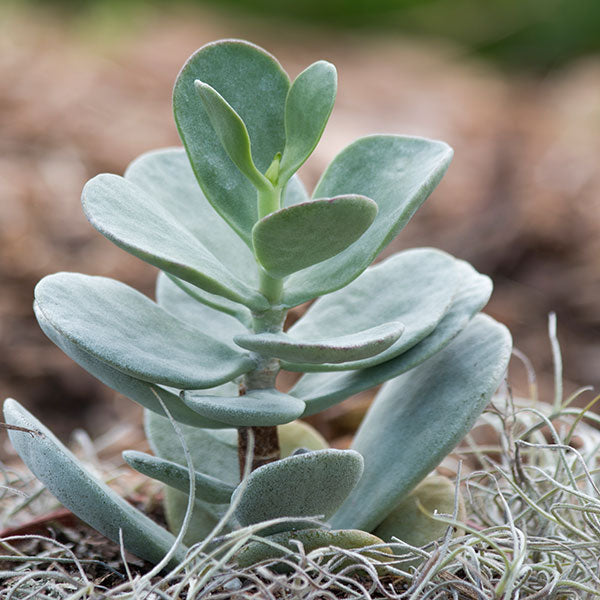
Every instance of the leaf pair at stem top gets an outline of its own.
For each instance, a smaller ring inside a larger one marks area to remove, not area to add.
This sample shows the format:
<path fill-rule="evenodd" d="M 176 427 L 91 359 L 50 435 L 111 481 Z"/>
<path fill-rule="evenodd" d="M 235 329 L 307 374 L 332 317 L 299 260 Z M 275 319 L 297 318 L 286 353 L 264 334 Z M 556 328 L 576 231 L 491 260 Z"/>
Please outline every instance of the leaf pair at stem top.
<path fill-rule="evenodd" d="M 189 112 L 189 70 L 205 77 L 192 82 L 201 102 L 200 113 L 204 112 L 225 153 L 238 170 L 256 189 L 256 222 L 246 223 L 246 207 L 226 205 L 222 196 L 212 205 L 251 247 L 257 260 L 271 278 L 280 279 L 338 254 L 358 239 L 372 223 L 377 213 L 377 204 L 366 197 L 355 194 L 300 203 L 292 207 L 281 207 L 283 193 L 290 179 L 311 154 L 320 139 L 334 104 L 337 87 L 337 74 L 334 66 L 325 61 L 318 61 L 303 71 L 290 86 L 286 74 L 282 78 L 279 66 L 274 59 L 270 69 L 280 84 L 271 90 L 275 100 L 287 87 L 283 109 L 283 139 L 274 133 L 271 141 L 274 157 L 263 173 L 255 164 L 250 134 L 243 118 L 207 79 L 218 85 L 222 83 L 212 69 L 203 69 L 203 61 L 190 60 L 182 72 L 175 88 L 175 113 L 185 143 Z M 261 283 L 261 291 L 272 304 L 279 301 L 282 285 L 270 282 L 267 276 Z M 201 184 L 208 169 L 204 163 L 195 168 Z M 187 146 L 193 161 L 194 146 L 199 140 L 191 138 Z M 239 197 L 236 202 L 252 204 L 252 193 L 245 197 Z M 205 192 L 211 200 L 210 177 L 204 183 Z M 204 47 L 202 52 L 212 54 L 223 47 Z M 229 182 L 230 172 L 223 168 L 222 176 Z M 259 148 L 256 152 L 258 161 L 265 161 Z M 263 114 L 262 119 L 268 126 L 273 123 Z M 260 105 L 267 115 L 269 106 Z M 266 79 L 263 73 L 262 86 L 267 86 Z M 251 111 L 248 116 L 251 124 L 254 115 Z"/>

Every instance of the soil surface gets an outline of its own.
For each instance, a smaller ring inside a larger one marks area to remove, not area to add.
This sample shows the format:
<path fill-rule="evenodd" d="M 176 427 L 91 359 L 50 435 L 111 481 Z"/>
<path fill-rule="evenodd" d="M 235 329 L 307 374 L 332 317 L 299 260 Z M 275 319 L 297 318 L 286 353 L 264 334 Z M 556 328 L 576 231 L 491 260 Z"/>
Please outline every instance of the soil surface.
<path fill-rule="evenodd" d="M 566 388 L 600 383 L 600 310 L 600 168 L 600 59 L 587 59 L 540 79 L 508 76 L 465 56 L 459 47 L 396 37 L 364 37 L 298 29 L 278 29 L 197 12 L 151 16 L 119 26 L 91 29 L 38 13 L 5 13 L 0 19 L 0 396 L 17 398 L 64 438 L 76 427 L 84 427 L 95 435 L 139 413 L 131 402 L 116 396 L 63 355 L 39 330 L 31 309 L 33 286 L 43 275 L 63 269 L 114 277 L 151 294 L 156 271 L 101 237 L 86 221 L 78 201 L 84 182 L 99 172 L 122 173 L 132 158 L 149 149 L 179 144 L 171 113 L 171 88 L 177 72 L 189 54 L 205 42 L 224 37 L 245 37 L 271 50 L 293 77 L 313 60 L 325 58 L 338 66 L 339 92 L 335 110 L 316 153 L 301 173 L 309 189 L 335 154 L 358 136 L 379 132 L 401 133 L 443 139 L 455 148 L 455 161 L 437 190 L 385 253 L 415 246 L 437 246 L 467 260 L 495 280 L 495 293 L 486 311 L 510 327 L 517 346 L 531 358 L 545 390 L 552 368 L 546 333 L 548 311 L 556 311 L 565 364 Z M 364 400 L 357 400 L 349 411 L 337 409 L 319 421 L 321 428 L 342 444 L 362 412 Z"/>

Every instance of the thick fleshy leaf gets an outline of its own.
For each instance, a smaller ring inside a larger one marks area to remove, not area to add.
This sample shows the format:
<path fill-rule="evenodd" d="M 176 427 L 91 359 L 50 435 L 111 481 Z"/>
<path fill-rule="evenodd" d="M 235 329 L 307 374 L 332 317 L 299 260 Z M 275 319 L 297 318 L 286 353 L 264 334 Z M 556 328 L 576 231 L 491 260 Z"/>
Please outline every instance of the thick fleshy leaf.
<path fill-rule="evenodd" d="M 377 213 L 377 205 L 367 197 L 355 195 L 346 195 L 330 198 L 323 198 L 283 208 L 263 218 L 256 223 L 252 232 L 253 242 L 256 257 L 268 273 L 274 277 L 281 278 L 334 256 L 352 244 L 369 228 Z"/>
<path fill-rule="evenodd" d="M 166 148 L 145 153 L 134 160 L 128 167 L 124 175 L 125 179 L 132 182 L 153 198 L 155 203 L 161 206 L 183 227 L 189 231 L 231 273 L 239 280 L 254 289 L 258 287 L 258 273 L 253 253 L 248 247 L 214 209 L 204 195 L 192 170 L 187 154 L 183 148 Z M 288 187 L 294 193 L 298 193 L 298 178 L 293 178 Z"/>
<path fill-rule="evenodd" d="M 405 328 L 402 323 L 390 322 L 356 333 L 329 339 L 315 340 L 305 339 L 284 333 L 271 333 L 238 335 L 234 339 L 235 343 L 244 348 L 266 356 L 271 356 L 290 361 L 299 361 L 305 363 L 320 363 L 324 362 L 333 363 L 358 360 L 377 355 L 393 345 L 401 336 Z"/>
<path fill-rule="evenodd" d="M 193 304 L 202 304 L 214 311 L 218 311 L 235 318 L 247 329 L 251 328 L 252 319 L 250 311 L 241 305 L 207 292 L 180 279 L 160 271 L 157 280 L 157 303 L 182 320 L 189 322 L 188 318 L 196 313 L 197 308 L 192 308 Z M 174 302 L 176 294 L 174 290 L 167 290 L 167 301 L 163 304 L 158 294 L 162 293 L 161 286 L 169 289 L 170 285 L 161 280 L 168 280 L 182 292 L 189 297 L 187 301 L 177 295 L 177 301 Z"/>
<path fill-rule="evenodd" d="M 338 336 L 375 326 L 381 322 L 394 321 L 405 324 L 405 330 L 401 337 L 387 349 L 372 357 L 341 364 L 318 364 L 310 365 L 285 363 L 283 367 L 289 370 L 310 371 L 346 370 L 364 368 L 387 361 L 405 352 L 431 333 L 449 309 L 460 281 L 456 259 L 441 251 L 429 248 L 419 248 L 398 253 L 368 269 L 358 278 L 345 288 L 319 299 L 289 331 L 290 335 L 307 338 L 317 335 L 324 336 Z"/>
<path fill-rule="evenodd" d="M 272 426 L 290 422 L 297 418 L 304 412 L 305 406 L 303 401 L 274 389 L 249 390 L 245 395 L 240 396 L 226 397 L 201 395 L 193 391 L 183 392 L 182 398 L 186 405 L 191 409 L 205 417 L 237 427 L 246 426 Z"/>
<path fill-rule="evenodd" d="M 432 333 L 408 351 L 393 359 L 372 367 L 354 371 L 334 373 L 309 373 L 302 377 L 290 393 L 304 399 L 307 407 L 303 416 L 315 414 L 353 395 L 371 388 L 411 370 L 448 345 L 466 326 L 471 319 L 485 306 L 491 294 L 492 284 L 489 278 L 476 272 L 471 265 L 463 261 L 455 261 L 460 274 L 459 291 L 455 296 L 448 312 Z"/>
<path fill-rule="evenodd" d="M 158 305 L 181 321 L 189 324 L 206 334 L 236 349 L 236 346 L 233 342 L 233 337 L 248 332 L 248 328 L 235 317 L 223 311 L 216 310 L 197 299 L 196 291 L 202 291 L 179 280 L 174 281 L 164 273 L 160 273 L 157 279 L 156 288 L 156 299 Z M 250 322 L 251 317 L 248 312 L 236 311 L 236 315 Z M 236 306 L 231 302 L 232 307 Z"/>
<path fill-rule="evenodd" d="M 278 433 L 281 457 L 284 458 L 290 455 L 295 451 L 301 448 L 309 450 L 320 450 L 330 447 L 325 439 L 314 427 L 303 421 L 297 420 L 290 423 L 279 425 L 277 429 Z"/>
<path fill-rule="evenodd" d="M 64 352 L 78 364 L 109 387 L 122 394 L 158 415 L 166 416 L 157 395 L 164 404 L 171 415 L 178 421 L 195 427 L 214 428 L 223 428 L 229 426 L 201 416 L 188 408 L 181 400 L 179 396 L 179 390 L 175 390 L 134 378 L 108 365 L 89 354 L 60 334 L 48 321 L 34 303 L 34 311 L 39 324 L 44 333 Z M 234 393 L 238 386 L 229 383 L 222 386 L 229 394 Z M 204 390 L 213 394 L 224 393 L 221 389 Z"/>
<path fill-rule="evenodd" d="M 298 176 L 294 175 L 288 182 L 285 188 L 282 202 L 282 206 L 287 207 L 304 202 L 309 201 L 309 196 L 302 182 Z"/>
<path fill-rule="evenodd" d="M 194 469 L 229 484 L 236 486 L 239 482 L 239 470 L 237 446 L 237 431 L 233 429 L 211 430 L 181 424 L 180 429 L 191 454 Z M 145 430 L 152 451 L 158 457 L 175 463 L 188 468 L 181 442 L 168 419 L 146 410 L 145 415 Z"/>
<path fill-rule="evenodd" d="M 84 351 L 112 367 L 137 379 L 185 389 L 207 388 L 224 383 L 254 368 L 255 364 L 253 360 L 174 317 L 142 294 L 126 285 L 111 279 L 71 273 L 59 273 L 45 278 L 36 286 L 35 296 L 38 309 L 54 329 Z"/>
<path fill-rule="evenodd" d="M 180 428 L 190 452 L 194 469 L 206 475 L 235 486 L 239 483 L 239 469 L 237 447 L 237 431 L 233 429 L 211 430 L 183 425 Z M 168 419 L 146 410 L 145 415 L 145 431 L 152 450 L 157 457 L 176 463 L 187 469 L 187 464 L 181 443 Z M 193 511 L 193 517 L 184 540 L 186 544 L 191 545 L 204 539 L 218 522 L 229 506 L 229 503 L 214 503 L 196 499 Z M 188 494 L 168 486 L 165 490 L 165 508 L 168 525 L 171 531 L 179 532 L 188 502 Z M 225 526 L 225 532 L 236 524 L 230 523 Z"/>
<path fill-rule="evenodd" d="M 352 446 L 365 457 L 365 471 L 361 480 L 331 521 L 333 527 L 372 530 L 386 518 L 397 504 L 449 453 L 469 430 L 496 390 L 504 375 L 511 352 L 511 337 L 506 328 L 485 315 L 478 315 L 453 343 L 419 367 L 387 383 L 382 389 L 371 406 L 354 439 Z"/>
<path fill-rule="evenodd" d="M 179 74 L 174 89 L 173 100 L 174 114 L 178 129 L 191 161 L 193 169 L 206 197 L 217 211 L 250 246 L 252 228 L 258 217 L 256 189 L 234 164 L 223 147 L 194 86 L 195 79 L 207 83 L 221 95 L 245 123 L 251 141 L 252 159 L 258 170 L 264 173 L 278 152 L 283 152 L 285 141 L 284 117 L 285 101 L 290 85 L 289 78 L 275 59 L 262 49 L 243 41 L 227 40 L 205 45 L 192 55 Z"/>
<path fill-rule="evenodd" d="M 327 449 L 294 455 L 260 467 L 251 473 L 247 480 L 245 489 L 237 488 L 232 498 L 232 503 L 240 495 L 235 514 L 240 524 L 244 526 L 279 517 L 314 517 L 320 515 L 327 519 L 336 511 L 360 479 L 363 468 L 363 461 L 360 453 L 350 450 Z M 272 526 L 261 533 L 266 535 L 295 528 L 302 529 L 311 525 L 301 521 Z"/>
<path fill-rule="evenodd" d="M 413 546 L 422 547 L 443 537 L 449 526 L 431 517 L 435 512 L 453 516 L 454 511 L 456 492 L 455 485 L 445 477 L 435 475 L 426 478 L 402 500 L 372 533 L 388 542 L 395 537 Z M 462 521 L 466 518 L 464 503 L 459 491 L 457 520 Z M 462 535 L 461 531 L 456 534 Z"/>
<path fill-rule="evenodd" d="M 187 468 L 176 463 L 141 452 L 130 450 L 123 452 L 123 459 L 134 469 L 143 474 L 166 484 L 185 493 L 189 493 L 189 472 Z M 196 471 L 194 476 L 196 497 L 207 502 L 218 503 L 228 502 L 235 487 L 216 478 Z"/>
<path fill-rule="evenodd" d="M 316 549 L 330 546 L 345 549 L 355 549 L 384 544 L 382 539 L 372 534 L 358 530 L 337 530 L 333 531 L 324 529 L 305 529 L 298 531 L 289 531 L 267 536 L 266 541 L 256 540 L 243 547 L 236 557 L 237 564 L 242 568 L 250 566 L 264 560 L 284 557 L 288 554 L 294 554 L 298 553 L 298 546 L 293 542 L 296 540 L 301 542 L 306 555 Z M 377 553 L 384 552 L 392 554 L 391 548 L 384 546 L 377 549 Z M 278 549 L 274 544 L 287 548 L 289 552 Z M 377 558 L 381 562 L 381 557 L 378 553 Z"/>
<path fill-rule="evenodd" d="M 182 221 L 171 213 L 170 208 L 163 203 L 160 196 L 147 193 L 130 180 L 116 175 L 101 174 L 88 181 L 82 193 L 82 203 L 84 211 L 91 224 L 106 237 L 120 247 L 144 260 L 213 294 L 219 295 L 258 310 L 266 308 L 268 303 L 261 295 L 235 276 L 214 256 Z"/>
<path fill-rule="evenodd" d="M 284 306 L 291 307 L 343 287 L 359 275 L 404 226 L 437 185 L 450 163 L 453 151 L 445 143 L 418 138 L 387 135 L 376 135 L 359 139 L 339 154 L 325 172 L 315 190 L 313 197 L 332 197 L 345 194 L 359 194 L 373 199 L 378 205 L 378 214 L 373 224 L 360 239 L 338 255 L 291 276 L 286 285 L 283 300 Z"/>
<path fill-rule="evenodd" d="M 36 477 L 70 510 L 84 521 L 114 542 L 119 543 L 119 534 L 121 530 L 125 549 L 142 558 L 158 564 L 176 541 L 172 535 L 129 504 L 106 485 L 92 476 L 69 450 L 41 423 L 14 400 L 8 399 L 4 405 L 4 416 L 8 424 L 38 431 L 40 436 L 18 431 L 9 431 L 10 440 L 20 456 Z M 179 547 L 170 563 L 172 569 L 185 558 L 186 547 Z"/>
<path fill-rule="evenodd" d="M 259 189 L 268 188 L 270 183 L 257 169 L 252 160 L 250 139 L 245 124 L 237 113 L 217 91 L 209 85 L 197 79 L 194 83 L 211 123 L 227 154 L 240 171 Z"/>
<path fill-rule="evenodd" d="M 279 169 L 279 182 L 287 181 L 299 168 L 311 154 L 321 137 L 334 105 L 337 88 L 337 75 L 334 65 L 325 61 L 318 61 L 310 66 L 297 76 L 288 93 L 285 108 L 285 120 L 286 142 Z"/>
<path fill-rule="evenodd" d="M 194 427 L 182 426 L 182 432 L 187 442 L 195 468 L 228 484 L 238 485 L 239 481 L 239 469 L 237 447 L 237 431 L 233 429 L 212 432 Z M 145 428 L 151 447 L 156 455 L 176 463 L 187 469 L 187 466 L 181 444 L 168 420 L 146 411 L 145 420 Z M 328 447 L 324 439 L 311 427 L 306 423 L 296 421 L 278 426 L 278 434 L 283 458 L 299 447 L 303 447 L 314 450 Z M 194 506 L 193 518 L 184 541 L 190 545 L 205 538 L 227 509 L 229 504 L 216 504 L 197 499 Z M 172 531 L 179 531 L 187 505 L 188 494 L 167 486 L 165 490 L 165 505 L 167 520 Z M 235 521 L 226 525 L 226 530 L 235 525 Z"/>

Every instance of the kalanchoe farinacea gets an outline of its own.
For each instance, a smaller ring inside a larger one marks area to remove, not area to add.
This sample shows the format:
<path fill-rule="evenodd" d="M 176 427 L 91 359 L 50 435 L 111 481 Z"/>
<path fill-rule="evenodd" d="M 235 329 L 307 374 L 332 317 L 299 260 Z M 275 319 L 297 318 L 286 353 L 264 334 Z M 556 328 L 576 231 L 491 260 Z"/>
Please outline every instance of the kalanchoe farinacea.
<path fill-rule="evenodd" d="M 244 41 L 226 40 L 204 46 L 189 59 L 176 80 L 173 102 L 175 118 L 184 147 L 159 150 L 142 155 L 121 175 L 99 174 L 83 190 L 83 209 L 92 225 L 115 244 L 160 269 L 155 301 L 113 279 L 70 273 L 47 276 L 36 286 L 34 311 L 43 330 L 62 350 L 108 386 L 146 407 L 146 430 L 154 455 L 126 451 L 124 458 L 135 469 L 165 483 L 166 514 L 172 532 L 180 528 L 188 499 L 190 473 L 180 440 L 164 410 L 177 422 L 193 461 L 195 504 L 185 544 L 201 541 L 235 500 L 235 515 L 228 524 L 231 529 L 278 517 L 298 518 L 262 531 L 283 543 L 294 535 L 308 544 L 335 543 L 346 547 L 376 540 L 370 533 L 392 536 L 398 522 L 403 535 L 415 539 L 404 516 L 415 513 L 409 496 L 470 428 L 503 378 L 512 345 L 506 328 L 479 312 L 490 298 L 491 282 L 468 264 L 434 248 L 402 251 L 373 266 L 368 266 L 403 227 L 439 182 L 451 160 L 452 150 L 443 142 L 393 135 L 374 135 L 357 140 L 333 159 L 310 198 L 296 173 L 317 145 L 333 107 L 337 84 L 335 67 L 323 60 L 311 65 L 292 82 L 276 60 L 265 51 Z M 7 423 L 42 431 L 43 437 L 11 431 L 11 441 L 27 465 L 68 508 L 110 538 L 122 541 L 131 552 L 157 563 L 175 539 L 91 476 L 46 428 L 12 399 L 4 405 Z M 349 450 L 330 449 L 316 432 L 298 420 L 384 382 Z M 305 373 L 287 394 L 275 388 L 280 369 Z M 288 309 L 320 297 L 287 332 L 283 328 Z M 251 438 L 253 442 L 252 474 L 239 486 Z M 336 531 L 326 534 L 305 519 L 320 514 Z M 417 488 L 419 494 L 443 495 L 432 481 Z M 240 560 L 254 560 L 262 553 L 254 546 Z M 180 561 L 186 549 L 182 544 L 171 561 Z"/>

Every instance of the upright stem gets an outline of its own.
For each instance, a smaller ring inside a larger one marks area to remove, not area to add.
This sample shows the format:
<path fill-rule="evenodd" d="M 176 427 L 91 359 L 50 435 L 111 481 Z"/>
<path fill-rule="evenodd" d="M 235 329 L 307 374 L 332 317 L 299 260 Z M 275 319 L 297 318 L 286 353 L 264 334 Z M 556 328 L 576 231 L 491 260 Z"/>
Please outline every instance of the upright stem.
<path fill-rule="evenodd" d="M 243 477 L 248 446 L 249 436 L 250 429 L 254 436 L 254 451 L 251 468 L 252 471 L 266 464 L 279 460 L 280 456 L 280 450 L 277 432 L 277 428 L 273 426 L 266 427 L 238 427 L 238 454 L 240 470 L 240 478 Z"/>
<path fill-rule="evenodd" d="M 254 437 L 254 451 L 251 468 L 253 470 L 265 464 L 276 461 L 280 458 L 280 449 L 276 426 L 253 427 L 238 427 L 238 453 L 240 476 L 243 477 L 248 446 L 249 430 L 252 430 Z M 278 359 L 264 357 L 256 353 L 252 354 L 257 363 L 257 368 L 246 374 L 240 386 L 240 395 L 244 395 L 249 391 L 254 390 L 274 388 L 276 376 L 280 368 L 280 363 Z M 281 331 L 286 311 L 282 310 L 270 310 L 254 318 L 255 328 L 259 327 L 261 331 L 267 331 L 272 332 Z M 270 327 L 266 328 L 269 323 Z"/>
<path fill-rule="evenodd" d="M 281 188 L 274 186 L 266 187 L 266 186 L 258 191 L 258 215 L 260 219 L 280 209 Z"/>
<path fill-rule="evenodd" d="M 252 470 L 281 458 L 277 430 L 275 426 L 263 427 L 238 427 L 238 452 L 240 475 L 243 476 L 248 446 L 249 433 L 251 429 L 254 436 L 254 453 L 252 463 Z M 272 306 L 265 311 L 253 314 L 253 332 L 258 333 L 276 333 L 281 332 L 287 311 L 279 306 L 283 290 L 283 280 L 272 277 L 259 266 L 259 290 Z M 261 356 L 257 353 L 251 353 L 257 364 L 255 369 L 244 376 L 240 389 L 240 395 L 244 395 L 251 390 L 274 388 L 276 376 L 280 368 L 280 363 L 278 359 Z M 280 200 L 281 190 L 275 185 L 273 188 L 260 190 L 258 194 L 259 219 L 280 208 Z"/>

